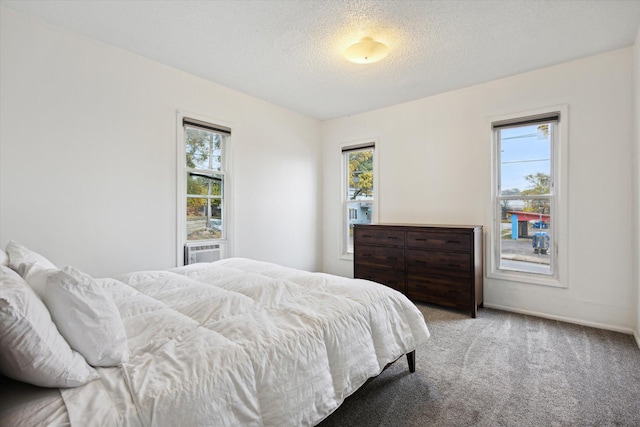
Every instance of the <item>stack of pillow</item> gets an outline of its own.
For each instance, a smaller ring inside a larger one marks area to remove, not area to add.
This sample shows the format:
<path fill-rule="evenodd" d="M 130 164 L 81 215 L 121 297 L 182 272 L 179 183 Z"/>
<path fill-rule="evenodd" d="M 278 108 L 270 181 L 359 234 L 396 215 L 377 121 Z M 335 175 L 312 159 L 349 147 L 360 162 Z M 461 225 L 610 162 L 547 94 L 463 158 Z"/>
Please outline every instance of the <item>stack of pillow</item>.
<path fill-rule="evenodd" d="M 116 366 L 128 361 L 129 354 L 125 329 L 117 307 L 112 299 L 93 278 L 73 267 L 58 268 L 46 258 L 11 240 L 5 251 L 0 250 L 0 372 L 8 377 L 43 387 L 77 387 L 100 377 L 95 367 L 105 367 Z"/>

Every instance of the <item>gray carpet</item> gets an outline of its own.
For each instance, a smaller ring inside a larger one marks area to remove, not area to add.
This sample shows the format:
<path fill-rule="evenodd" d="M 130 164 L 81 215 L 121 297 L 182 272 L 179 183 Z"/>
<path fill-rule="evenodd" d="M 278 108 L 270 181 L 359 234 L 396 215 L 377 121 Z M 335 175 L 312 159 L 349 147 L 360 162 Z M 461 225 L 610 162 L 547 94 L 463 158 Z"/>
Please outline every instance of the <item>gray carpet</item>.
<path fill-rule="evenodd" d="M 491 309 L 480 309 L 476 320 L 463 313 L 430 305 L 418 305 L 424 315 L 432 336 L 416 353 L 416 373 L 408 373 L 406 358 L 402 358 L 347 399 L 337 411 L 321 423 L 321 427 L 348 426 L 640 426 L 640 350 L 631 335 L 624 334 Z"/>

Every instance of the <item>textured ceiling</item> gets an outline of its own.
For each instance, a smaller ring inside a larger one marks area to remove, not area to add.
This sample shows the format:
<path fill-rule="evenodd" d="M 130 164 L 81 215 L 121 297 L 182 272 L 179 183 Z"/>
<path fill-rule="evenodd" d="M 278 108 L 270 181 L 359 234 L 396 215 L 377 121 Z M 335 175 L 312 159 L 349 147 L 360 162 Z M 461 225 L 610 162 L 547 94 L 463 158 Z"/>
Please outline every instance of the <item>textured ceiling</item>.
<path fill-rule="evenodd" d="M 328 119 L 376 109 L 615 49 L 632 45 L 640 25 L 640 1 L 505 0 L 491 1 L 262 1 L 19 1 L 1 0 L 1 5 L 188 72 L 239 91 L 318 119 Z M 390 54 L 377 64 L 360 65 L 347 62 L 342 55 L 344 48 L 363 37 L 372 37 L 390 46 Z"/>

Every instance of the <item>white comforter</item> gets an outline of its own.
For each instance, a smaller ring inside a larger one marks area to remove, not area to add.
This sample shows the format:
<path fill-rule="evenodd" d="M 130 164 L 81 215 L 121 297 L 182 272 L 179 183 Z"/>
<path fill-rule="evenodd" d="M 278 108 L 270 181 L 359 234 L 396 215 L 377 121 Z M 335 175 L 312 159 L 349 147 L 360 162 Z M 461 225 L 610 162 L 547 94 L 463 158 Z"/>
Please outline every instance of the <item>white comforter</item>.
<path fill-rule="evenodd" d="M 102 378 L 79 388 L 61 390 L 72 425 L 215 426 L 286 426 L 313 425 L 323 420 L 370 377 L 379 374 L 386 365 L 422 344 L 429 336 L 423 317 L 417 308 L 401 294 L 381 285 L 319 273 L 310 273 L 266 263 L 236 258 L 208 264 L 197 264 L 172 270 L 131 273 L 115 279 L 99 279 L 113 297 L 121 312 L 128 336 L 131 358 L 122 368 L 99 369 Z"/>

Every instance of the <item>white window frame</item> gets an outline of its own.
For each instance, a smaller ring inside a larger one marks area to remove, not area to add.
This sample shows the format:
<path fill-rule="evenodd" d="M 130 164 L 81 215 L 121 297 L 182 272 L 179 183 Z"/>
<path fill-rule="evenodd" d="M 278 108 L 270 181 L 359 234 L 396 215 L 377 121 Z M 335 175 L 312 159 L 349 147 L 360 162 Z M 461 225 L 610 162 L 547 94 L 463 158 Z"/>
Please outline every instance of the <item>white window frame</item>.
<path fill-rule="evenodd" d="M 353 252 L 348 252 L 348 232 L 349 222 L 348 199 L 348 183 L 349 175 L 347 158 L 344 151 L 373 146 L 374 151 L 373 168 L 373 210 L 370 223 L 374 224 L 378 222 L 379 214 L 379 170 L 380 144 L 377 138 L 368 138 L 360 140 L 347 142 L 340 145 L 340 150 L 341 180 L 340 225 L 341 229 L 339 242 L 340 246 L 339 251 L 341 260 L 353 261 Z"/>
<path fill-rule="evenodd" d="M 567 239 L 568 231 L 567 226 L 568 198 L 566 194 L 568 182 L 568 132 L 569 124 L 568 105 L 559 105 L 494 117 L 488 119 L 491 145 L 491 197 L 488 210 L 488 218 L 491 218 L 491 226 L 488 231 L 486 264 L 487 277 L 506 281 L 565 288 L 569 287 L 568 272 L 568 244 Z M 552 274 L 548 275 L 508 269 L 500 269 L 500 232 L 501 210 L 497 199 L 500 173 L 497 133 L 493 128 L 493 123 L 548 114 L 558 112 L 560 116 L 558 123 L 553 126 L 552 166 L 553 178 L 552 212 L 554 216 L 554 221 L 552 241 L 553 261 Z"/>
<path fill-rule="evenodd" d="M 177 216 L 176 227 L 176 266 L 184 266 L 184 247 L 187 241 L 186 206 L 187 191 L 186 180 L 187 172 L 193 170 L 186 167 L 186 147 L 185 134 L 183 122 L 185 118 L 202 122 L 232 130 L 232 125 L 223 121 L 197 114 L 183 111 L 177 111 L 176 118 L 176 184 L 177 188 L 176 207 Z M 231 168 L 231 156 L 232 150 L 231 135 L 226 135 L 223 141 L 221 170 L 215 173 L 224 176 L 224 184 L 222 189 L 223 211 L 223 229 L 222 238 L 198 241 L 200 243 L 214 242 L 221 245 L 222 253 L 226 256 L 233 256 L 232 238 L 233 234 L 233 208 Z"/>

